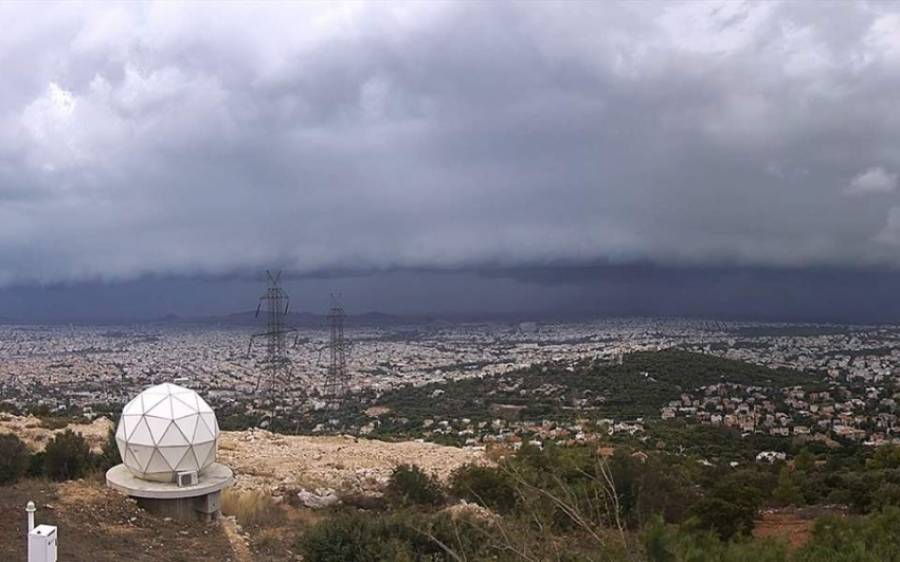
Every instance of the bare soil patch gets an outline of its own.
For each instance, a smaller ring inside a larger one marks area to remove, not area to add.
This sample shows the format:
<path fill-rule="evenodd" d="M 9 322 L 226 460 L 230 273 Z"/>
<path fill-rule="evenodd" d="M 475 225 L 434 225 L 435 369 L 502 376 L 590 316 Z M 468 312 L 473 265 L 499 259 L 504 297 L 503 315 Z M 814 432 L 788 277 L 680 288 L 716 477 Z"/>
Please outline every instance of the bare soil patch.
<path fill-rule="evenodd" d="M 154 562 L 164 560 L 168 562 L 194 562 L 200 560 L 215 560 L 219 562 L 239 562 L 220 523 L 189 523 L 167 520 L 148 513 L 137 506 L 135 502 L 93 480 L 83 480 L 59 484 L 36 480 L 25 480 L 15 485 L 0 488 L 0 560 L 7 562 L 24 562 L 26 558 L 26 515 L 24 508 L 30 499 L 37 505 L 36 523 L 59 526 L 59 559 L 72 562 Z"/>
<path fill-rule="evenodd" d="M 801 547 L 809 540 L 815 519 L 824 515 L 835 514 L 845 515 L 844 511 L 837 508 L 813 506 L 815 507 L 774 509 L 763 511 L 760 518 L 757 522 L 753 532 L 754 537 L 758 539 L 771 538 L 787 542 L 792 550 Z"/>
<path fill-rule="evenodd" d="M 343 436 L 287 436 L 260 430 L 238 432 L 222 432 L 220 440 L 218 459 L 232 468 L 236 475 L 235 487 L 239 489 L 252 489 L 267 490 L 276 495 L 282 491 L 300 488 L 329 488 L 348 493 L 361 493 L 381 490 L 394 467 L 404 463 L 413 463 L 445 481 L 454 469 L 468 463 L 489 463 L 482 450 L 444 446 L 421 441 L 389 442 Z"/>

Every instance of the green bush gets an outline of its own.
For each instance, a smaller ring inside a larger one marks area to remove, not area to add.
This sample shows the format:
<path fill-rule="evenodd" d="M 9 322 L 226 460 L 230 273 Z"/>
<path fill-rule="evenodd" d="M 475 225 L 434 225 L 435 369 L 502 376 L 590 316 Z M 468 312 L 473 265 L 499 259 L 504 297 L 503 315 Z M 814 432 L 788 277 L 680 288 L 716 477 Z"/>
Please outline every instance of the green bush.
<path fill-rule="evenodd" d="M 826 562 L 830 561 L 849 562 L 866 562 L 870 561 L 891 562 L 900 561 L 900 508 L 891 505 L 880 512 L 863 517 L 847 518 L 834 516 L 824 517 L 816 520 L 810 542 L 798 552 L 796 558 L 797 562 Z"/>
<path fill-rule="evenodd" d="M 306 562 L 448 562 L 462 560 L 473 562 L 519 560 L 518 558 L 498 556 L 501 551 L 488 539 L 493 534 L 484 529 L 484 524 L 465 517 L 452 517 L 444 513 L 435 515 L 412 514 L 401 512 L 382 517 L 374 517 L 364 512 L 346 512 L 321 521 L 310 527 L 299 538 L 295 546 Z"/>
<path fill-rule="evenodd" d="M 46 445 L 44 461 L 44 474 L 50 478 L 58 481 L 82 478 L 92 466 L 92 455 L 88 444 L 81 434 L 76 434 L 70 430 L 58 434 Z"/>
<path fill-rule="evenodd" d="M 26 472 L 26 476 L 32 478 L 39 478 L 45 476 L 45 460 L 46 454 L 43 450 L 30 455 L 29 464 Z"/>
<path fill-rule="evenodd" d="M 312 526 L 300 537 L 297 546 L 305 561 L 312 562 L 377 562 L 393 560 L 402 562 L 414 560 L 411 544 L 414 538 L 414 530 L 403 523 L 396 516 L 377 518 L 361 513 L 341 514 Z"/>
<path fill-rule="evenodd" d="M 392 473 L 387 486 L 386 495 L 391 502 L 402 505 L 419 505 L 436 506 L 442 504 L 445 499 L 444 493 L 440 485 L 435 478 L 427 474 L 415 465 L 403 464 L 396 467 Z"/>
<path fill-rule="evenodd" d="M 0 484 L 9 484 L 14 483 L 20 479 L 26 472 L 30 463 L 29 453 L 24 443 L 16 435 L 10 434 L 0 434 Z"/>
<path fill-rule="evenodd" d="M 713 533 L 690 534 L 676 532 L 674 528 L 666 526 L 660 518 L 641 533 L 641 541 L 644 548 L 645 559 L 649 562 L 784 562 L 791 560 L 785 545 L 776 541 L 766 540 L 755 541 L 751 540 L 723 541 Z"/>
<path fill-rule="evenodd" d="M 712 492 L 692 505 L 689 511 L 691 518 L 686 524 L 687 529 L 713 531 L 724 541 L 743 534 L 749 535 L 752 531 L 762 498 L 762 494 L 753 480 L 742 475 L 740 478 L 726 478 L 713 488 Z"/>
<path fill-rule="evenodd" d="M 502 469 L 475 465 L 464 465 L 453 472 L 450 479 L 450 490 L 453 495 L 459 498 L 476 503 L 500 513 L 510 513 L 516 505 L 517 499 L 517 493 L 511 478 Z"/>

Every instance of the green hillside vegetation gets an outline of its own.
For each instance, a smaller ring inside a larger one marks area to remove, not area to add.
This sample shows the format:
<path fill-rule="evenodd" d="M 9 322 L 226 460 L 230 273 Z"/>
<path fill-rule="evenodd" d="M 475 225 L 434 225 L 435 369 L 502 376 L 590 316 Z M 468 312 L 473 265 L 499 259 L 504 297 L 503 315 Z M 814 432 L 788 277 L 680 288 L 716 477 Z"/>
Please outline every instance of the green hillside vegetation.
<path fill-rule="evenodd" d="M 426 419 L 468 418 L 474 422 L 488 421 L 498 417 L 497 408 L 504 406 L 521 407 L 517 418 L 525 420 L 573 421 L 580 418 L 628 420 L 659 417 L 660 409 L 670 401 L 678 399 L 683 391 L 720 382 L 772 388 L 799 386 L 811 387 L 820 383 L 815 375 L 788 369 L 772 369 L 739 361 L 678 350 L 627 354 L 620 366 L 586 360 L 573 366 L 555 363 L 536 365 L 499 376 L 491 376 L 400 388 L 375 399 L 374 404 L 391 408 L 392 414 L 381 419 L 381 434 L 415 430 Z"/>
<path fill-rule="evenodd" d="M 688 458 L 653 452 L 641 457 L 622 447 L 606 458 L 590 447 L 525 447 L 492 467 L 468 466 L 456 470 L 442 494 L 434 492 L 435 482 L 408 466 L 397 470 L 388 487 L 403 490 L 403 498 L 422 497 L 426 500 L 412 503 L 405 498 L 374 518 L 369 512 L 336 506 L 315 524 L 302 530 L 295 544 L 296 551 L 312 562 L 397 561 L 574 561 L 687 562 L 692 561 L 855 562 L 900 560 L 900 495 L 859 507 L 860 515 L 824 515 L 814 523 L 809 542 L 794 549 L 778 541 L 754 539 L 751 534 L 763 508 L 777 506 L 787 499 L 803 504 L 810 489 L 803 481 L 805 471 L 815 471 L 817 457 L 808 453 L 791 468 L 786 465 L 753 465 L 736 469 L 702 466 Z M 888 448 L 860 466 L 861 474 L 886 470 L 900 458 L 900 449 Z M 458 509 L 460 499 L 485 509 Z"/>

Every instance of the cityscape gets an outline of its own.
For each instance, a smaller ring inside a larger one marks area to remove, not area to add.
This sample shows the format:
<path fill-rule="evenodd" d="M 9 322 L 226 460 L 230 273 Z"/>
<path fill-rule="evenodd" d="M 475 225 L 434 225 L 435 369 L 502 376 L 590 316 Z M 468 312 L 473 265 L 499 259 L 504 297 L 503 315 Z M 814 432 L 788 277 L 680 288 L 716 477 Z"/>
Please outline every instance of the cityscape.
<path fill-rule="evenodd" d="M 898 441 L 895 386 L 900 367 L 899 330 L 889 326 L 782 325 L 677 319 L 619 319 L 572 323 L 535 322 L 348 328 L 346 334 L 351 344 L 347 362 L 350 384 L 348 400 L 363 392 L 382 394 L 404 386 L 421 386 L 474 377 L 494 377 L 546 362 L 573 364 L 585 361 L 617 362 L 631 352 L 677 348 L 774 368 L 787 368 L 815 374 L 815 387 L 766 388 L 724 383 L 692 387 L 657 412 L 660 419 L 686 418 L 702 423 L 779 436 L 798 436 L 827 443 L 835 436 L 875 445 Z M 90 420 L 98 406 L 120 405 L 141 389 L 161 382 L 178 381 L 200 390 L 215 406 L 254 410 L 253 390 L 263 350 L 248 353 L 247 344 L 253 329 L 240 327 L 131 325 L 125 326 L 0 326 L 0 406 L 17 411 L 41 407 L 53 412 L 77 409 Z M 295 384 L 313 389 L 308 400 L 285 398 L 297 411 L 324 409 L 323 387 L 327 373 L 327 330 L 298 329 L 296 341 L 288 350 Z M 491 430 L 508 430 L 505 420 L 476 427 L 458 420 L 442 420 L 446 430 L 466 435 L 470 446 L 483 446 L 483 438 L 496 439 Z M 639 419 L 606 419 L 610 427 L 633 432 Z M 554 431 L 553 436 L 565 440 L 584 431 Z M 536 419 L 522 426 L 532 431 L 545 420 Z"/>

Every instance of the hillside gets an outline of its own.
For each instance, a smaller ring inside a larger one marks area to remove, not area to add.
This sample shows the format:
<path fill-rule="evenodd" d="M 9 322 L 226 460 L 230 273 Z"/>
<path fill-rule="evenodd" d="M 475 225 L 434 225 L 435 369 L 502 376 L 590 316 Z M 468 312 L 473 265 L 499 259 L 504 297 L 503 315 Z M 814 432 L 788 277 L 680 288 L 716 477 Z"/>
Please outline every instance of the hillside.
<path fill-rule="evenodd" d="M 701 354 L 675 350 L 627 354 L 620 366 L 586 361 L 573 367 L 559 364 L 537 365 L 502 375 L 430 384 L 418 387 L 407 386 L 385 394 L 376 401 L 377 405 L 390 409 L 390 415 L 381 417 L 384 432 L 398 426 L 411 427 L 425 419 L 467 418 L 475 422 L 495 420 L 499 411 L 516 411 L 519 419 L 539 421 L 543 419 L 570 421 L 580 417 L 626 419 L 659 417 L 660 408 L 669 401 L 678 399 L 683 391 L 711 384 L 726 383 L 777 388 L 815 383 L 814 375 L 787 369 L 772 370 L 758 365 Z"/>

